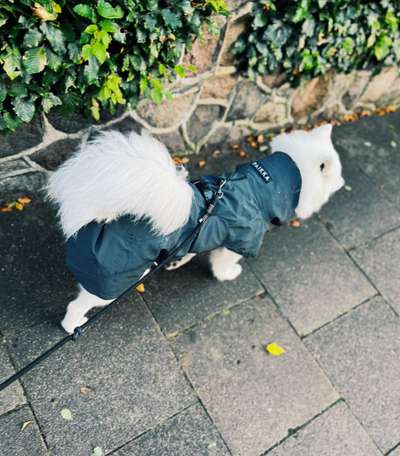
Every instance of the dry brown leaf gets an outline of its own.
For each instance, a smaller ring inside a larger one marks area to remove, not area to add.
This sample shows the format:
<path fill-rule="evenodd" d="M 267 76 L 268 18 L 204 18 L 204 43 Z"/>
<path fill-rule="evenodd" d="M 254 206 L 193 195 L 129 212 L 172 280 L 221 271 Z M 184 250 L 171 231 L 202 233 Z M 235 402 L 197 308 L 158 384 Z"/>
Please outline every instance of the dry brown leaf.
<path fill-rule="evenodd" d="M 236 150 L 240 149 L 240 145 L 238 144 L 233 144 L 231 145 L 232 149 Z"/>
<path fill-rule="evenodd" d="M 241 149 L 239 152 L 239 156 L 242 158 L 246 158 L 247 157 L 247 153 L 243 150 Z"/>
<path fill-rule="evenodd" d="M 92 389 L 86 386 L 82 386 L 81 388 L 80 386 L 80 393 L 83 395 L 88 395 L 90 392 L 91 390 Z"/>
<path fill-rule="evenodd" d="M 182 161 L 182 159 L 180 157 L 176 156 L 175 157 L 174 155 L 173 160 L 175 164 L 176 165 L 178 166 L 183 164 Z"/>
<path fill-rule="evenodd" d="M 23 197 L 18 198 L 18 202 L 25 205 L 30 203 L 32 201 L 31 198 L 30 198 L 26 196 L 21 196 Z"/>
<path fill-rule="evenodd" d="M 206 165 L 206 160 L 199 160 L 198 163 L 198 167 L 200 168 L 204 168 Z"/>
<path fill-rule="evenodd" d="M 290 226 L 294 228 L 298 228 L 301 227 L 301 222 L 297 219 L 290 221 Z"/>
<path fill-rule="evenodd" d="M 257 136 L 257 141 L 260 145 L 261 144 L 263 143 L 265 139 L 263 134 L 261 134 Z"/>
<path fill-rule="evenodd" d="M 12 208 L 10 207 L 2 207 L 4 208 L 0 208 L 0 212 L 12 212 Z"/>

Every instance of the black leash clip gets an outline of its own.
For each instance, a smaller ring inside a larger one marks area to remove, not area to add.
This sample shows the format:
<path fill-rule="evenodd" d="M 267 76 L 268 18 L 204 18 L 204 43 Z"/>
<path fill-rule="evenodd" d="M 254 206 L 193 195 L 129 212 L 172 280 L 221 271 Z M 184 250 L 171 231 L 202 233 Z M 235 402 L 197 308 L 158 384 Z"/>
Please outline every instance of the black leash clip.
<path fill-rule="evenodd" d="M 218 200 L 220 200 L 223 196 L 222 188 L 223 188 L 227 181 L 227 179 L 226 178 L 222 178 L 218 188 L 209 204 L 208 205 L 206 209 L 205 213 L 198 221 L 199 224 L 203 224 L 209 217 L 214 210 L 216 206 Z"/>

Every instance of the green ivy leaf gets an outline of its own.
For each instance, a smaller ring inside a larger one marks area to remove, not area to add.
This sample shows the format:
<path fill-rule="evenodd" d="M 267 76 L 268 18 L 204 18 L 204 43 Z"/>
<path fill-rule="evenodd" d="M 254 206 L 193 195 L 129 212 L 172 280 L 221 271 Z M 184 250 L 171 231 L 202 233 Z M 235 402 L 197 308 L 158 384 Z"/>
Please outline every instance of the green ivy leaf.
<path fill-rule="evenodd" d="M 88 35 L 92 35 L 99 30 L 96 24 L 91 24 L 84 29 L 83 33 L 90 34 Z"/>
<path fill-rule="evenodd" d="M 94 84 L 98 82 L 99 63 L 98 62 L 96 58 L 92 56 L 90 56 L 88 60 L 88 62 L 85 66 L 84 71 L 85 80 L 90 84 Z"/>
<path fill-rule="evenodd" d="M 21 73 L 21 56 L 19 50 L 15 48 L 10 49 L 3 60 L 3 68 L 8 77 L 12 80 L 18 77 Z"/>
<path fill-rule="evenodd" d="M 49 68 L 56 72 L 59 70 L 62 65 L 62 61 L 61 57 L 56 54 L 50 50 L 51 49 L 45 48 L 47 60 L 47 64 Z"/>
<path fill-rule="evenodd" d="M 38 47 L 25 52 L 22 58 L 23 65 L 25 70 L 27 74 L 33 74 L 40 73 L 45 67 L 47 63 L 47 59 L 45 49 L 42 47 Z"/>
<path fill-rule="evenodd" d="M 42 40 L 43 35 L 40 31 L 36 29 L 32 29 L 27 32 L 24 37 L 23 44 L 24 47 L 29 48 L 38 47 Z"/>
<path fill-rule="evenodd" d="M 123 17 L 124 15 L 122 8 L 119 6 L 114 7 L 109 3 L 103 0 L 99 0 L 97 6 L 97 11 L 99 15 L 107 19 L 119 19 Z"/>
<path fill-rule="evenodd" d="M 0 14 L 0 28 L 4 25 L 5 25 L 7 21 L 7 17 L 2 14 Z"/>
<path fill-rule="evenodd" d="M 64 54 L 66 51 L 65 40 L 64 36 L 62 32 L 59 28 L 52 24 L 45 22 L 43 22 L 40 28 L 49 42 L 54 51 L 58 53 Z"/>
<path fill-rule="evenodd" d="M 184 67 L 182 66 L 184 65 L 176 65 L 175 67 L 175 71 L 178 76 L 178 77 L 183 78 L 186 76 L 186 72 Z"/>
<path fill-rule="evenodd" d="M 99 121 L 100 119 L 100 106 L 98 102 L 95 98 L 92 98 L 91 106 L 90 110 L 93 117 L 96 121 Z"/>
<path fill-rule="evenodd" d="M 15 98 L 12 102 L 16 115 L 24 122 L 29 122 L 33 117 L 35 113 L 35 106 L 34 102 L 26 98 Z"/>
<path fill-rule="evenodd" d="M 47 93 L 42 99 L 42 106 L 45 113 L 49 112 L 51 108 L 55 107 L 53 106 L 61 105 L 62 103 L 61 99 L 53 94 L 51 93 Z"/>
<path fill-rule="evenodd" d="M 392 40 L 389 36 L 385 35 L 384 35 L 379 38 L 374 47 L 374 52 L 375 56 L 379 62 L 380 61 L 383 60 L 388 54 L 391 48 L 392 44 Z"/>
<path fill-rule="evenodd" d="M 8 90 L 8 94 L 13 98 L 22 97 L 27 97 L 28 95 L 28 89 L 26 85 L 24 83 L 15 81 L 10 86 Z"/>
<path fill-rule="evenodd" d="M 5 99 L 7 95 L 7 89 L 5 83 L 2 81 L 0 81 L 0 103 L 2 103 Z"/>
<path fill-rule="evenodd" d="M 165 24 L 173 29 L 175 29 L 180 26 L 182 25 L 181 21 L 178 15 L 174 13 L 169 9 L 162 9 L 161 12 Z"/>
<path fill-rule="evenodd" d="M 105 45 L 100 42 L 95 42 L 90 48 L 92 54 L 96 57 L 100 64 L 104 63 L 107 57 L 107 49 Z"/>
<path fill-rule="evenodd" d="M 118 31 L 119 29 L 118 25 L 116 23 L 109 20 L 102 20 L 99 24 L 101 28 L 104 32 L 108 32 L 113 33 Z"/>
<path fill-rule="evenodd" d="M 7 128 L 11 131 L 15 131 L 17 128 L 21 126 L 22 122 L 22 120 L 16 116 L 15 117 L 13 116 L 8 112 L 4 112 L 3 115 L 3 119 Z"/>
<path fill-rule="evenodd" d="M 257 28 L 262 27 L 266 25 L 268 21 L 268 18 L 264 11 L 260 11 L 258 12 L 257 12 L 254 18 L 253 23 L 254 28 Z"/>
<path fill-rule="evenodd" d="M 94 8 L 86 4 L 79 4 L 75 6 L 74 5 L 73 11 L 77 13 L 79 15 L 88 19 L 93 22 L 95 22 L 97 18 Z"/>
<path fill-rule="evenodd" d="M 145 94 L 148 87 L 148 82 L 146 77 L 142 76 L 140 79 L 139 87 L 141 95 Z"/>

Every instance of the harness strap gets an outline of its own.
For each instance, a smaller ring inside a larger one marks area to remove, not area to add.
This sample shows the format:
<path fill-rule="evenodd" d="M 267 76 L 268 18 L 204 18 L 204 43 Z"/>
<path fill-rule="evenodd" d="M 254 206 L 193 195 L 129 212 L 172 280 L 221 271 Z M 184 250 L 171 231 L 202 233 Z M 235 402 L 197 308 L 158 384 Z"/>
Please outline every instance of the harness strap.
<path fill-rule="evenodd" d="M 70 341 L 77 341 L 88 328 L 91 325 L 102 316 L 105 312 L 109 312 L 112 306 L 118 302 L 134 288 L 145 281 L 151 276 L 165 265 L 174 257 L 175 253 L 181 249 L 187 242 L 198 235 L 202 227 L 214 210 L 218 202 L 223 196 L 222 188 L 226 183 L 228 179 L 224 178 L 219 181 L 218 188 L 208 205 L 204 214 L 198 221 L 196 226 L 192 231 L 182 242 L 169 252 L 167 256 L 158 263 L 156 262 L 149 272 L 143 277 L 138 280 L 108 305 L 102 308 L 89 318 L 86 323 L 75 328 L 73 333 L 63 338 L 49 349 L 36 358 L 0 384 L 0 392 L 27 373 L 46 359 L 53 353 L 58 350 Z"/>

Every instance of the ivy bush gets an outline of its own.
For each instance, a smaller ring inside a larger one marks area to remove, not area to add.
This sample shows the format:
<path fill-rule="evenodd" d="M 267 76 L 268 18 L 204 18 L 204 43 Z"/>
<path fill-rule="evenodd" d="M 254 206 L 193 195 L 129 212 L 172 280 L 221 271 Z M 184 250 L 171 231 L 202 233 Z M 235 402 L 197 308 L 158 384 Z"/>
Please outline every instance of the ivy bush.
<path fill-rule="evenodd" d="M 332 69 L 338 72 L 346 73 L 356 69 L 372 67 L 377 70 L 384 65 L 394 65 L 400 61 L 400 36 L 399 32 L 400 0 L 363 1 L 359 0 L 258 0 L 254 6 L 251 18 L 251 24 L 233 46 L 233 52 L 237 58 L 239 67 L 253 80 L 257 75 L 276 74 L 286 74 L 291 82 L 296 84 L 303 78 L 311 78 L 325 73 Z"/>
<path fill-rule="evenodd" d="M 98 0 L 1 0 L 0 5 L 0 132 L 13 131 L 25 122 L 29 122 L 37 113 L 46 112 L 59 104 L 65 112 L 88 110 L 95 119 L 99 120 L 103 108 L 114 112 L 117 106 L 129 103 L 134 108 L 140 95 L 147 97 L 158 103 L 171 96 L 165 88 L 165 82 L 195 71 L 194 66 L 178 64 L 185 46 L 190 48 L 194 38 L 200 37 L 205 25 L 214 31 L 213 14 L 228 14 L 224 0 L 117 0 L 112 2 Z"/>

